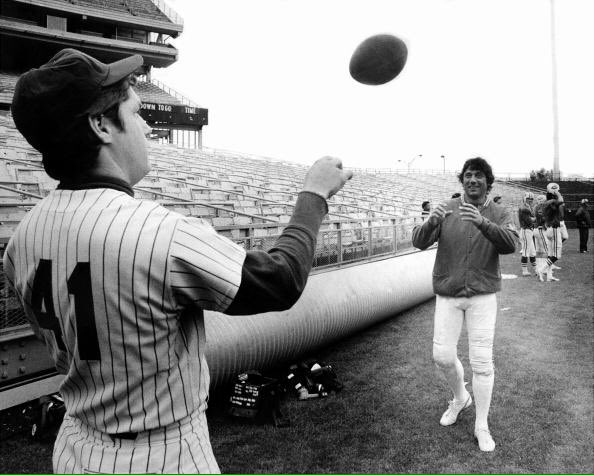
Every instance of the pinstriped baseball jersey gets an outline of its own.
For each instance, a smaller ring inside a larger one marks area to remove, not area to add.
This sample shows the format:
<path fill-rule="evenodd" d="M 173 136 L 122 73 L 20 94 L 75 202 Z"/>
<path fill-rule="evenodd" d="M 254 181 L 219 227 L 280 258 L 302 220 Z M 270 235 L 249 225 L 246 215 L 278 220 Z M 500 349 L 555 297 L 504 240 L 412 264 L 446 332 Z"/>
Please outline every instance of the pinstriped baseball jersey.
<path fill-rule="evenodd" d="M 205 412 L 195 412 L 180 422 L 161 429 L 139 433 L 135 440 L 113 438 L 106 434 L 93 429 L 76 418 L 65 416 L 56 440 L 53 457 L 55 473 L 219 473 L 219 468 L 212 452 Z"/>
<path fill-rule="evenodd" d="M 198 219 L 184 217 L 153 202 L 141 201 L 115 189 L 98 188 L 81 190 L 54 190 L 21 221 L 5 252 L 5 270 L 22 301 L 29 319 L 47 343 L 58 370 L 66 375 L 60 389 L 70 417 L 78 418 L 89 426 L 105 433 L 139 432 L 169 425 L 205 408 L 209 382 L 207 363 L 204 357 L 204 327 L 202 309 L 224 311 L 233 300 L 240 282 L 245 253 L 243 249 L 217 234 L 212 227 Z"/>

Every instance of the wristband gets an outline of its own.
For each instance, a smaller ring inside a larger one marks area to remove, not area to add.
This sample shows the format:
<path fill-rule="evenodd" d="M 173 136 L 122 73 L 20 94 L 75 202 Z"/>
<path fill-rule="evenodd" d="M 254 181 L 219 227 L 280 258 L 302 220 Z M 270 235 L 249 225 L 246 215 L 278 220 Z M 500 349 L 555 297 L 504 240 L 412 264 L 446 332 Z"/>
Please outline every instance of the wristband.
<path fill-rule="evenodd" d="M 313 194 L 318 196 L 325 200 L 326 200 L 329 198 L 318 192 L 307 190 L 302 190 L 302 192 L 305 192 Z"/>

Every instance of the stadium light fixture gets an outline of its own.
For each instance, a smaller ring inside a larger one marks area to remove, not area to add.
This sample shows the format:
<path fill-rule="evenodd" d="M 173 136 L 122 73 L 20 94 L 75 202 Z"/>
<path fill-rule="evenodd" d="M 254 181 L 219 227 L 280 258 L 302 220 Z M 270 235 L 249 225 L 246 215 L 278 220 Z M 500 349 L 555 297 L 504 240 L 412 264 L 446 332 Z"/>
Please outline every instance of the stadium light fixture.
<path fill-rule="evenodd" d="M 422 158 L 423 155 L 422 154 L 418 154 L 409 161 L 405 163 L 407 163 L 407 174 L 411 173 L 410 172 L 410 167 L 413 162 L 418 158 Z M 398 160 L 399 163 L 404 161 L 402 160 Z"/>

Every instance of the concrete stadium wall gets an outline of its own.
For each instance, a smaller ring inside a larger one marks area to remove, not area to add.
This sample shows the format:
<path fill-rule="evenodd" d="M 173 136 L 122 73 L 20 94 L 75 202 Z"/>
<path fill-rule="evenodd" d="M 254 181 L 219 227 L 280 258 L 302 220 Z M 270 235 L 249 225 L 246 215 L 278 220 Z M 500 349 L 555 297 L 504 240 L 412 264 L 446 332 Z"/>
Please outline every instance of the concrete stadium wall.
<path fill-rule="evenodd" d="M 436 250 L 432 249 L 413 253 L 311 274 L 301 299 L 288 311 L 246 316 L 229 316 L 214 312 L 205 312 L 205 324 L 207 344 L 206 354 L 211 374 L 211 390 L 226 384 L 241 371 L 270 368 L 284 361 L 292 361 L 307 353 L 350 335 L 432 298 L 432 271 Z"/>

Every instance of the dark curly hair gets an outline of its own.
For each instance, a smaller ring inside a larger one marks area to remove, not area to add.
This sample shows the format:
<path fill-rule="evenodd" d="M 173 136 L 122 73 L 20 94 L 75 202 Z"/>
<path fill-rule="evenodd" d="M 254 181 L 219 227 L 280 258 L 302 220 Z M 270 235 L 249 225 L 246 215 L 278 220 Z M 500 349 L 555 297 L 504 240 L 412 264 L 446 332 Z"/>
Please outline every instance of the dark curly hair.
<path fill-rule="evenodd" d="M 460 183 L 463 183 L 463 178 L 465 173 L 468 169 L 477 170 L 483 172 L 487 180 L 487 191 L 489 192 L 495 179 L 493 173 L 492 168 L 486 160 L 481 157 L 476 157 L 469 159 L 465 162 L 461 172 L 458 176 Z"/>

